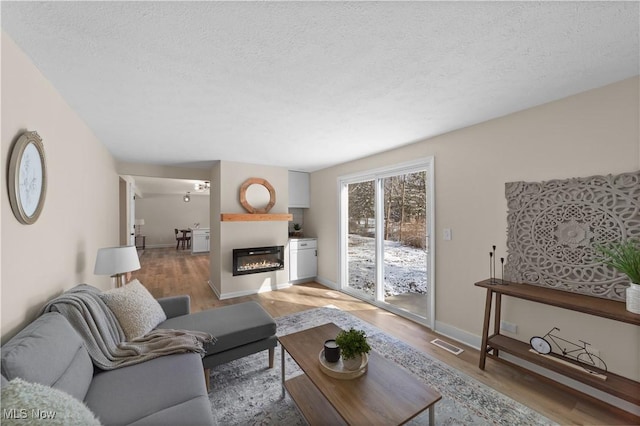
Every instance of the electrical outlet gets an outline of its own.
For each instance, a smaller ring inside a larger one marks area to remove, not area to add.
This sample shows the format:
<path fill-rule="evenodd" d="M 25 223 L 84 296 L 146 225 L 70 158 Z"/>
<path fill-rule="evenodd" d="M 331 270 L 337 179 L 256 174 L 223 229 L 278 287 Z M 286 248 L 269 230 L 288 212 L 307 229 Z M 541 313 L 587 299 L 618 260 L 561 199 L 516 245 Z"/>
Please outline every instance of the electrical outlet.
<path fill-rule="evenodd" d="M 501 329 L 502 330 L 514 333 L 517 333 L 517 325 L 505 321 L 501 321 L 500 327 Z"/>
<path fill-rule="evenodd" d="M 445 241 L 449 241 L 452 240 L 452 231 L 450 228 L 447 228 L 443 229 L 443 238 Z"/>

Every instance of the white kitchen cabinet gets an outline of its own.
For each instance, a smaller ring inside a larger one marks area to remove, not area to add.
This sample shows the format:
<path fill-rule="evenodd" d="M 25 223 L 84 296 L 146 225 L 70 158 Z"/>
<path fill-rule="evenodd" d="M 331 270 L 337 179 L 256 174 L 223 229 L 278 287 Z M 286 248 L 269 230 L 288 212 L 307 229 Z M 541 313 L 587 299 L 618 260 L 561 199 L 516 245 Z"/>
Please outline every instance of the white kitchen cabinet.
<path fill-rule="evenodd" d="M 310 177 L 309 173 L 293 171 L 289 171 L 289 208 L 310 208 Z"/>
<path fill-rule="evenodd" d="M 302 280 L 309 280 L 315 278 L 317 275 L 317 239 L 313 238 L 302 238 L 300 239 L 291 239 L 289 245 L 289 281 L 292 282 Z"/>
<path fill-rule="evenodd" d="M 191 229 L 192 237 L 191 247 L 192 249 L 192 253 L 210 252 L 210 229 L 206 228 L 201 228 L 197 229 Z"/>

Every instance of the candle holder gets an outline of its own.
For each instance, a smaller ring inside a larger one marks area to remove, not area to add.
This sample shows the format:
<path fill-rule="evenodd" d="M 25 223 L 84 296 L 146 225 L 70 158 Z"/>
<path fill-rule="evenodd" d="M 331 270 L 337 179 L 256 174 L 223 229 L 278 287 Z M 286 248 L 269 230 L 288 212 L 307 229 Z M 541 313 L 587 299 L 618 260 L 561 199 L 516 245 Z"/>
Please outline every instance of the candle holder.
<path fill-rule="evenodd" d="M 324 356 L 327 362 L 334 363 L 339 361 L 340 357 L 340 348 L 336 343 L 335 339 L 325 340 L 324 347 Z"/>
<path fill-rule="evenodd" d="M 492 256 L 493 266 L 492 283 L 497 283 L 496 275 L 496 245 L 493 245 L 492 248 Z"/>
<path fill-rule="evenodd" d="M 501 284 L 505 285 L 509 285 L 508 284 L 504 279 L 504 261 L 505 261 L 504 257 L 502 257 L 500 258 L 501 266 Z"/>
<path fill-rule="evenodd" d="M 505 258 L 500 256 L 501 270 L 501 276 L 499 280 L 497 277 L 496 262 L 498 257 L 496 253 L 496 245 L 491 246 L 492 250 L 489 253 L 489 258 L 490 258 L 489 262 L 490 276 L 488 283 L 493 285 L 500 284 L 507 285 L 507 283 L 504 279 L 504 268 Z"/>
<path fill-rule="evenodd" d="M 489 252 L 490 262 L 490 277 L 489 284 L 495 284 L 493 274 L 493 252 Z"/>

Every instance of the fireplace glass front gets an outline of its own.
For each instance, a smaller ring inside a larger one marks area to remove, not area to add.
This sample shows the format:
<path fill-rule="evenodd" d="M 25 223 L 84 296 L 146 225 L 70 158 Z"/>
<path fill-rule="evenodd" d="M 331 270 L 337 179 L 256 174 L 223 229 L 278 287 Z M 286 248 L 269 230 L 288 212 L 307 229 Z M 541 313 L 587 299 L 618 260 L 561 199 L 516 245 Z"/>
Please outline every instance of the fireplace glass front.
<path fill-rule="evenodd" d="M 233 249 L 233 276 L 258 273 L 284 269 L 284 246 L 273 246 L 269 247 L 246 248 L 238 249 Z"/>

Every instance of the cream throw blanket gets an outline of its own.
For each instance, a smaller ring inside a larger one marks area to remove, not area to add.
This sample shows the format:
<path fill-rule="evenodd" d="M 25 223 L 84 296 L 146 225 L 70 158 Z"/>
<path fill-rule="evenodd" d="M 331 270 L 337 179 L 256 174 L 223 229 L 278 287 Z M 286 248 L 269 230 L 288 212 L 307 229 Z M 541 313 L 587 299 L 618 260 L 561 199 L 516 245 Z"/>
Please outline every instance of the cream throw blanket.
<path fill-rule="evenodd" d="M 143 336 L 136 338 L 131 341 L 126 341 L 125 335 L 116 317 L 98 295 L 102 292 L 97 288 L 84 284 L 80 284 L 47 303 L 43 308 L 40 314 L 47 312 L 58 312 L 64 316 L 83 339 L 86 348 L 95 365 L 104 370 L 110 370 L 143 362 L 151 359 L 170 354 L 189 352 L 195 352 L 204 356 L 205 352 L 203 344 L 215 344 L 215 338 L 207 333 L 194 331 L 163 329 L 155 329 Z"/>

